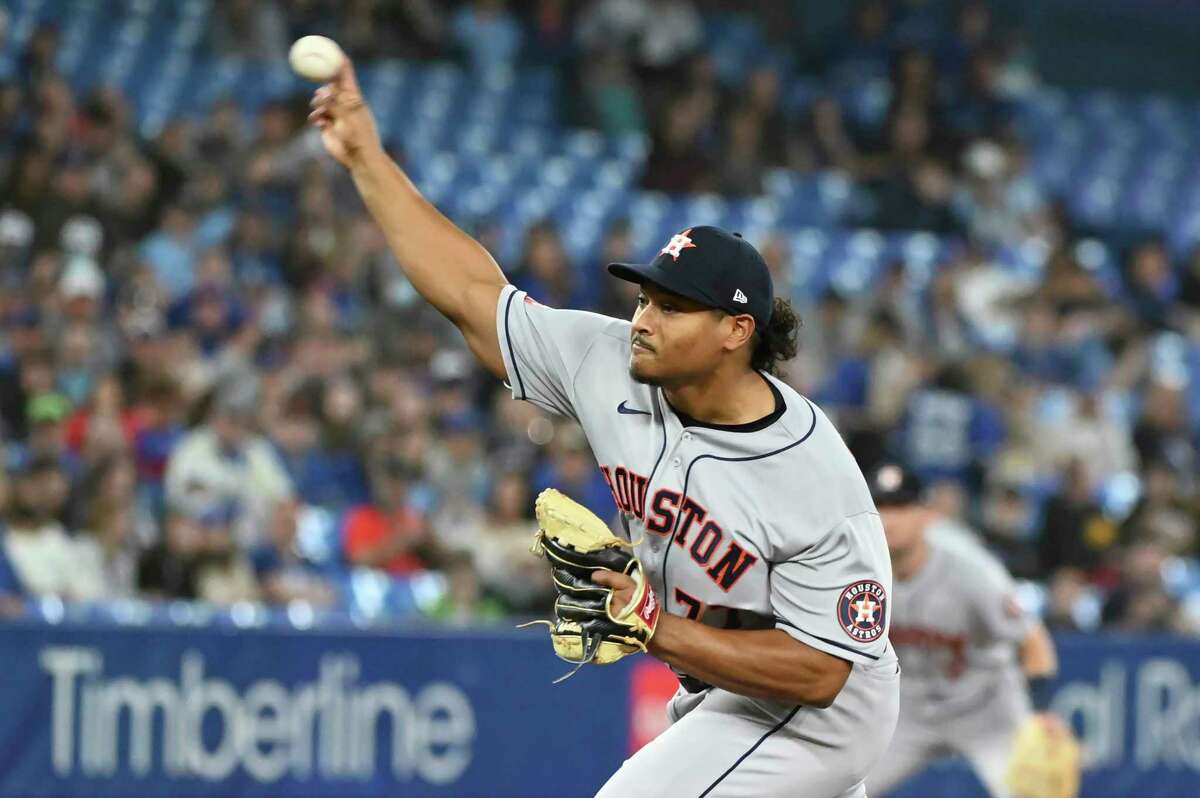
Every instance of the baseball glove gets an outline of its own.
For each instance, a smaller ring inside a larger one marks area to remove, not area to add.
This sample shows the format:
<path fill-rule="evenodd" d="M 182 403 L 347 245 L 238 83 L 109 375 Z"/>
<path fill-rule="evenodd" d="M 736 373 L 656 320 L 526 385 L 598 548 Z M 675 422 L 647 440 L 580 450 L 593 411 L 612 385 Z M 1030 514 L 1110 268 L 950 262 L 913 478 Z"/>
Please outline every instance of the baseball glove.
<path fill-rule="evenodd" d="M 613 535 L 605 523 L 586 508 L 555 489 L 546 489 L 536 498 L 535 509 L 539 528 L 531 552 L 548 559 L 558 592 L 554 621 L 533 621 L 548 625 L 554 651 L 561 658 L 578 666 L 589 663 L 609 664 L 633 653 L 644 651 L 655 629 L 660 609 L 659 601 L 647 581 L 631 544 Z M 613 589 L 592 582 L 592 574 L 600 568 L 630 575 L 637 585 L 633 599 L 624 607 L 613 607 Z"/>
<path fill-rule="evenodd" d="M 1055 717 L 1039 714 L 1028 719 L 1016 733 L 1006 780 L 1014 798 L 1075 798 L 1079 792 L 1081 771 L 1081 749 L 1070 729 Z"/>

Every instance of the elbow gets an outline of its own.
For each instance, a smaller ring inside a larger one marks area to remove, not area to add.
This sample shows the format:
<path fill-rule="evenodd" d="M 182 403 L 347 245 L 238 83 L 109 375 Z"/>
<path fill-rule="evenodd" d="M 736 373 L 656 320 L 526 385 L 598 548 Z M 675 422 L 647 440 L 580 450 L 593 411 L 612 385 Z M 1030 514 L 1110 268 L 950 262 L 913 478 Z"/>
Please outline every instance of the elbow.
<path fill-rule="evenodd" d="M 797 703 L 807 706 L 822 709 L 829 708 L 836 700 L 846 683 L 852 666 L 848 661 L 834 658 L 832 662 L 813 678 L 800 685 L 791 697 Z"/>
<path fill-rule="evenodd" d="M 811 689 L 806 693 L 806 697 L 799 702 L 807 706 L 823 709 L 829 708 L 834 702 L 841 691 L 844 681 L 843 684 L 834 685 L 832 684 L 823 684 L 817 688 Z"/>

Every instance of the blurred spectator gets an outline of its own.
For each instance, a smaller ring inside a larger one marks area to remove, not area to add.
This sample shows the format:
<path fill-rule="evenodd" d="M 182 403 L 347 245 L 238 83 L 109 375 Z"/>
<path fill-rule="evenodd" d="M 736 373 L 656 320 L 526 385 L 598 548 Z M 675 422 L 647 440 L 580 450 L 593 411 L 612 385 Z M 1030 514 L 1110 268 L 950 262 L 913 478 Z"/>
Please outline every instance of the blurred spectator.
<path fill-rule="evenodd" d="M 138 429 L 138 422 L 133 413 L 125 408 L 124 393 L 120 380 L 112 372 L 102 376 L 92 391 L 86 403 L 76 405 L 75 411 L 68 419 L 65 430 L 65 442 L 72 452 L 79 455 L 86 451 L 93 455 L 87 459 L 98 459 L 102 455 L 123 451 L 133 445 Z"/>
<path fill-rule="evenodd" d="M 216 4 L 210 32 L 215 50 L 223 55 L 268 62 L 280 62 L 286 58 L 288 44 L 286 23 L 279 3 L 274 0 L 219 0 Z"/>
<path fill-rule="evenodd" d="M 193 214 L 179 205 L 171 205 L 164 212 L 160 229 L 148 237 L 142 245 L 142 255 L 150 265 L 160 285 L 171 299 L 183 296 L 191 289 L 196 262 L 195 219 Z"/>
<path fill-rule="evenodd" d="M 586 60 L 581 78 L 585 107 L 585 121 L 611 137 L 645 130 L 646 124 L 640 89 L 635 76 L 621 52 L 613 46 L 596 51 L 595 55 Z"/>
<path fill-rule="evenodd" d="M 715 109 L 715 99 L 707 89 L 699 89 L 672 99 L 657 119 L 652 148 L 642 180 L 646 188 L 672 193 L 703 191 L 713 189 L 713 177 L 711 173 L 713 158 L 706 140 Z"/>
<path fill-rule="evenodd" d="M 132 596 L 135 592 L 139 556 L 143 547 L 155 541 L 158 535 L 152 521 L 140 512 L 135 492 L 136 476 L 132 461 L 127 455 L 116 454 L 96 463 L 87 477 L 84 489 L 86 504 L 83 521 L 75 541 L 78 573 L 90 577 L 84 581 L 91 593 L 87 598 L 100 599 Z"/>
<path fill-rule="evenodd" d="M 1010 141 L 1006 147 L 989 140 L 981 139 L 972 143 L 963 154 L 965 186 L 956 193 L 957 212 L 965 219 L 969 233 L 977 240 L 995 244 L 1015 245 L 1030 241 L 1049 243 L 1053 233 L 1048 219 L 1045 200 L 1032 180 L 1023 173 L 1022 150 L 1018 144 Z"/>
<path fill-rule="evenodd" d="M 848 131 L 843 112 L 836 99 L 830 96 L 822 96 L 815 99 L 803 117 L 794 143 L 790 150 L 790 166 L 801 171 L 813 171 L 834 169 L 853 174 L 857 171 L 859 163 L 858 148 Z"/>
<path fill-rule="evenodd" d="M 240 552 L 231 533 L 231 517 L 220 509 L 210 509 L 192 505 L 183 505 L 169 512 L 162 542 L 147 551 L 139 561 L 137 582 L 140 592 L 163 598 L 197 599 L 223 605 L 258 599 L 259 591 L 250 564 Z"/>
<path fill-rule="evenodd" d="M 522 288 L 536 300 L 551 307 L 563 308 L 589 305 L 589 287 L 585 283 L 586 276 L 572 266 L 557 230 L 551 223 L 545 222 L 532 226 L 527 235 L 522 263 L 518 271 L 519 282 Z"/>
<path fill-rule="evenodd" d="M 60 520 L 66 506 L 68 483 L 60 465 L 52 459 L 35 459 L 17 471 L 13 479 L 13 489 L 4 532 L 5 553 L 25 591 L 34 596 L 56 596 L 66 599 L 79 599 L 93 597 L 100 588 L 77 570 L 76 547 Z"/>
<path fill-rule="evenodd" d="M 298 507 L 295 502 L 282 502 L 277 507 L 271 521 L 270 540 L 252 550 L 251 557 L 255 573 L 261 584 L 263 599 L 271 603 L 282 604 L 299 601 L 318 607 L 327 607 L 334 603 L 336 596 L 333 586 L 302 557 L 297 549 Z"/>
<path fill-rule="evenodd" d="M 416 573 L 427 568 L 427 560 L 434 550 L 427 521 L 409 502 L 409 486 L 418 475 L 411 464 L 393 455 L 376 464 L 371 473 L 372 503 L 355 507 L 348 511 L 343 522 L 343 537 L 347 560 L 353 565 L 381 569 L 398 576 Z"/>
<path fill-rule="evenodd" d="M 531 555 L 530 547 L 538 526 L 532 516 L 533 498 L 530 494 L 527 475 L 519 472 L 510 472 L 498 478 L 489 504 L 486 522 L 482 526 L 473 552 L 475 568 L 486 591 L 501 600 L 509 613 L 539 613 L 553 602 L 554 588 L 548 571 L 538 557 Z"/>
<path fill-rule="evenodd" d="M 1039 551 L 1042 573 L 1053 574 L 1065 568 L 1072 568 L 1085 575 L 1106 562 L 1106 555 L 1115 551 L 1119 541 L 1117 523 L 1104 515 L 1095 497 L 1095 489 L 1084 462 L 1072 459 L 1063 473 L 1061 490 L 1049 499 L 1044 509 L 1039 539 Z"/>
<path fill-rule="evenodd" d="M 535 0 L 527 12 L 528 18 L 529 40 L 526 48 L 530 62 L 536 65 L 563 67 L 575 58 L 575 16 L 578 10 L 577 5 L 569 0 Z"/>
<path fill-rule="evenodd" d="M 851 28 L 847 34 L 834 37 L 836 48 L 828 57 L 829 74 L 835 84 L 850 85 L 886 75 L 891 52 L 888 30 L 890 19 L 890 7 L 884 0 L 859 0 L 852 9 Z"/>
<path fill-rule="evenodd" d="M 1153 329 L 1166 328 L 1171 318 L 1170 309 L 1178 294 L 1179 286 L 1164 241 L 1153 240 L 1141 244 L 1134 248 L 1129 257 L 1126 269 L 1126 278 L 1130 294 L 1129 300 L 1135 313 L 1142 323 Z"/>
<path fill-rule="evenodd" d="M 182 422 L 183 400 L 178 385 L 168 377 L 149 376 L 140 391 L 140 395 L 131 412 L 136 428 L 133 433 L 132 449 L 139 481 L 143 487 L 156 491 L 161 489 L 165 477 L 170 455 L 186 432 Z"/>
<path fill-rule="evenodd" d="M 478 74 L 510 73 L 515 65 L 523 42 L 524 34 L 517 20 L 507 8 L 507 0 L 470 0 L 455 15 L 451 23 L 451 27 L 455 41 L 464 52 L 470 65 Z"/>
<path fill-rule="evenodd" d="M 445 415 L 437 423 L 437 437 L 426 456 L 427 480 L 435 492 L 437 507 L 430 520 L 438 545 L 449 549 L 469 550 L 475 533 L 483 519 L 483 507 L 490 490 L 491 474 L 482 456 L 484 443 L 482 419 L 473 411 L 468 410 Z"/>
<path fill-rule="evenodd" d="M 1069 461 L 1083 469 L 1090 491 L 1098 490 L 1104 482 L 1116 475 L 1131 470 L 1137 462 L 1129 432 L 1122 422 L 1103 410 L 1100 397 L 1093 393 L 1080 395 L 1071 410 L 1062 416 L 1053 417 L 1041 425 L 1037 433 L 1038 448 L 1047 469 L 1058 470 Z"/>
<path fill-rule="evenodd" d="M 980 515 L 983 521 L 983 534 L 988 545 L 1000 558 L 1011 573 L 1018 578 L 1035 578 L 1042 573 L 1038 554 L 1030 539 L 1038 532 L 1034 505 L 1022 492 L 1019 486 L 1014 484 L 999 484 L 989 487 L 983 498 L 983 506 Z"/>
<path fill-rule="evenodd" d="M 165 475 L 166 499 L 181 514 L 179 524 L 186 526 L 196 519 L 219 516 L 227 522 L 240 546 L 249 546 L 261 541 L 278 504 L 292 498 L 292 484 L 271 445 L 253 430 L 258 410 L 258 393 L 253 384 L 244 377 L 219 388 L 207 423 L 186 435 L 171 453 Z M 186 529 L 179 533 L 186 538 L 190 531 Z"/>
<path fill-rule="evenodd" d="M 687 0 L 593 0 L 581 16 L 578 27 L 578 36 L 585 49 L 590 50 L 618 45 L 625 48 L 639 66 L 655 70 L 661 70 L 676 65 L 700 45 L 703 33 L 702 22 L 693 4 Z"/>
<path fill-rule="evenodd" d="M 718 192 L 734 196 L 752 196 L 762 193 L 764 176 L 767 168 L 764 128 L 760 119 L 750 111 L 736 111 L 726 120 L 726 143 L 721 164 L 716 177 Z"/>
<path fill-rule="evenodd" d="M 930 153 L 930 121 L 925 111 L 910 106 L 899 110 L 889 124 L 890 149 L 877 168 L 881 176 L 873 185 L 877 206 L 873 219 L 873 225 L 886 229 L 923 229 L 945 233 L 957 228 L 950 206 L 955 182 L 947 165 Z"/>
<path fill-rule="evenodd" d="M 1161 577 L 1165 556 L 1164 552 L 1152 542 L 1133 544 L 1121 562 L 1122 574 L 1120 586 L 1110 594 L 1103 607 L 1103 619 L 1105 625 L 1124 632 L 1171 632 L 1179 622 L 1179 605 L 1166 591 Z"/>
<path fill-rule="evenodd" d="M 1000 51 L 994 46 L 983 46 L 973 51 L 969 57 L 953 101 L 946 104 L 945 122 L 949 131 L 964 139 L 985 137 L 996 138 L 1003 136 L 1013 114 L 1010 102 L 1003 96 L 1001 82 L 1003 64 Z"/>
<path fill-rule="evenodd" d="M 628 220 L 622 218 L 611 223 L 607 228 L 602 239 L 598 256 L 591 270 L 599 274 L 603 274 L 608 263 L 627 263 L 636 261 L 636 254 L 634 250 L 632 230 Z M 618 318 L 631 318 L 636 306 L 636 300 L 639 289 L 637 285 L 628 281 L 601 279 L 596 309 L 601 313 Z"/>
<path fill-rule="evenodd" d="M 558 427 L 548 457 L 533 474 L 533 483 L 535 494 L 548 487 L 554 487 L 573 498 L 601 518 L 610 521 L 614 518 L 616 507 L 611 491 L 598 469 L 581 429 L 574 425 Z"/>
<path fill-rule="evenodd" d="M 1197 452 L 1187 413 L 1184 393 L 1176 386 L 1155 382 L 1148 386 L 1143 399 L 1141 415 L 1136 423 L 1133 433 L 1133 441 L 1142 462 L 1146 464 L 1164 462 L 1183 473 L 1195 473 Z"/>
<path fill-rule="evenodd" d="M 1094 620 L 1088 617 L 1084 609 L 1092 603 L 1086 579 L 1083 573 L 1076 569 L 1064 568 L 1054 573 L 1050 578 L 1044 618 L 1048 628 L 1058 631 L 1089 631 L 1099 624 L 1099 609 L 1097 606 Z"/>
<path fill-rule="evenodd" d="M 334 424 L 324 436 L 322 426 L 304 398 L 296 396 L 272 426 L 271 437 L 278 447 L 281 460 L 299 495 L 305 502 L 338 510 L 367 501 L 369 492 L 359 459 L 357 441 L 346 438 L 347 431 L 344 419 L 340 430 Z M 355 406 L 340 406 L 335 391 L 330 402 L 334 413 L 358 413 Z"/>
<path fill-rule="evenodd" d="M 1142 494 L 1122 526 L 1122 536 L 1125 541 L 1153 543 L 1168 555 L 1181 556 L 1195 556 L 1199 551 L 1195 516 L 1189 504 L 1186 490 L 1182 479 L 1168 464 L 1161 462 L 1149 462 L 1143 468 Z"/>
<path fill-rule="evenodd" d="M 982 466 L 995 451 L 1004 434 L 1003 420 L 996 408 L 972 395 L 967 370 L 963 364 L 950 364 L 943 368 L 930 385 L 914 391 L 906 407 L 904 433 L 906 459 L 926 482 L 942 479 L 954 480 L 978 488 Z"/>
<path fill-rule="evenodd" d="M 429 616 L 444 623 L 462 625 L 494 622 L 505 617 L 504 607 L 495 599 L 485 594 L 469 552 L 455 552 L 446 559 L 444 567 L 447 583 L 447 589 L 440 599 L 429 611 Z"/>

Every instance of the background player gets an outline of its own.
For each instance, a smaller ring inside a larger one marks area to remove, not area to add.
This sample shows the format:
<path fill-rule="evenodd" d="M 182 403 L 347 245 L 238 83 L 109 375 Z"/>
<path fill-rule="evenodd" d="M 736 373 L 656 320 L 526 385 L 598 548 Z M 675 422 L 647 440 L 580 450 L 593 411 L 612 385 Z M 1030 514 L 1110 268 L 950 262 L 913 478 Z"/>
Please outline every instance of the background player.
<path fill-rule="evenodd" d="M 614 275 L 642 284 L 633 324 L 590 313 L 545 308 L 509 285 L 490 255 L 431 206 L 384 151 L 348 62 L 334 82 L 317 90 L 311 115 L 329 152 L 345 165 L 412 285 L 462 331 L 473 352 L 492 373 L 507 378 L 516 397 L 578 419 L 608 480 L 652 585 L 666 609 L 649 650 L 687 676 L 669 711 L 675 725 L 629 760 L 600 793 L 605 796 L 863 796 L 862 780 L 888 743 L 897 711 L 898 669 L 887 636 L 891 573 L 882 529 L 861 472 L 835 429 L 817 408 L 767 371 L 794 352 L 796 320 L 785 302 L 776 303 L 767 266 L 749 243 L 715 228 L 693 227 L 674 236 L 650 265 L 612 265 Z M 612 573 L 606 583 L 620 593 L 630 585 Z"/>
<path fill-rule="evenodd" d="M 887 463 L 870 472 L 868 480 L 885 527 L 895 575 L 892 636 L 903 670 L 900 720 L 890 748 L 868 780 L 871 795 L 879 797 L 935 761 L 957 754 L 964 755 L 993 798 L 1011 795 L 1005 783 L 1015 736 L 1032 711 L 1043 712 L 1044 722 L 1066 733 L 1055 716 L 1044 713 L 1057 663 L 1054 644 L 1043 624 L 1023 611 L 1016 599 L 1014 582 L 999 561 L 962 528 L 946 520 L 921 502 L 921 487 L 915 475 L 897 464 Z"/>

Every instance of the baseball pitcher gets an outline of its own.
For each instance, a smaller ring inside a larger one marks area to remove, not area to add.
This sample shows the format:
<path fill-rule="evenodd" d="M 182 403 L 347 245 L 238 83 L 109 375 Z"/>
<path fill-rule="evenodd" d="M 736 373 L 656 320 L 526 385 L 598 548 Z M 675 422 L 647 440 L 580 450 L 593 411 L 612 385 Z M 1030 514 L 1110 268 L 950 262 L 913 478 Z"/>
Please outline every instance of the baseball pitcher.
<path fill-rule="evenodd" d="M 732 796 L 741 798 L 865 796 L 863 781 L 889 743 L 898 712 L 899 668 L 888 638 L 893 578 L 884 533 L 865 480 L 836 430 L 818 408 L 770 373 L 780 359 L 794 354 L 797 321 L 786 302 L 774 300 L 769 270 L 754 248 L 739 237 L 711 227 L 692 227 L 673 236 L 650 264 L 613 264 L 612 275 L 641 285 L 632 322 L 540 305 L 509 284 L 489 254 L 430 205 L 383 150 L 349 62 L 333 82 L 316 91 L 311 117 L 327 149 L 347 169 L 412 285 L 460 329 L 481 364 L 510 385 L 514 397 L 579 421 L 621 510 L 625 535 L 617 539 L 582 508 L 552 490 L 538 498 L 539 549 L 550 560 L 560 593 L 550 631 L 555 652 L 576 663 L 610 662 L 632 651 L 647 651 L 676 669 L 682 685 L 670 705 L 671 728 L 624 763 L 598 793 L 605 798 Z"/>

